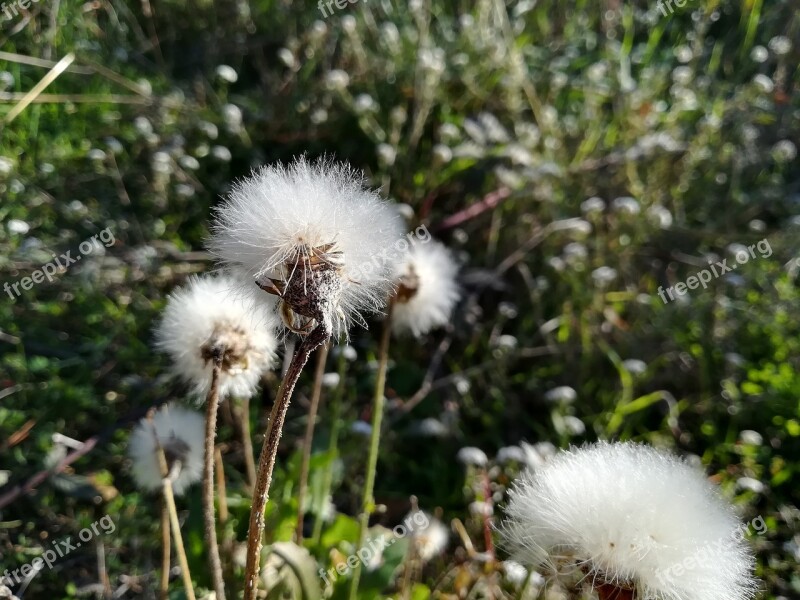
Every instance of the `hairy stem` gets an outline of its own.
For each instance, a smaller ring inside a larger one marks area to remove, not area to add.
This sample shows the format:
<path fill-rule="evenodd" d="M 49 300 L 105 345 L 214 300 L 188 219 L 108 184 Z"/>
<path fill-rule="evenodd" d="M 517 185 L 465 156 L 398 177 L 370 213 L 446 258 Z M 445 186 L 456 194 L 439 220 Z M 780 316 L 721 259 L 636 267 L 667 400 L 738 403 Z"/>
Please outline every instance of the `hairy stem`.
<path fill-rule="evenodd" d="M 206 400 L 205 444 L 202 489 L 202 498 L 205 540 L 212 583 L 217 600 L 225 600 L 224 583 L 216 531 L 215 509 L 214 498 L 215 494 L 214 485 L 214 451 L 217 416 L 219 404 L 219 382 L 221 370 L 221 360 L 214 360 L 213 364 L 211 385 Z"/>
<path fill-rule="evenodd" d="M 271 413 L 265 441 L 260 454 L 251 510 L 248 537 L 245 578 L 244 600 L 254 600 L 257 592 L 262 540 L 265 523 L 265 511 L 279 442 L 287 410 L 297 381 L 311 353 L 330 338 L 330 331 L 319 324 L 302 342 L 293 357 L 279 389 Z"/>
<path fill-rule="evenodd" d="M 313 437 L 322 388 L 322 379 L 324 375 L 326 362 L 330 344 L 324 344 L 317 354 L 317 364 L 314 379 L 314 383 L 303 443 L 303 450 L 298 488 L 298 518 L 296 532 L 296 544 L 303 544 L 304 505 L 307 488 Z"/>
<path fill-rule="evenodd" d="M 392 298 L 389 303 L 380 341 L 378 370 L 373 399 L 373 409 L 370 442 L 362 507 L 359 522 L 359 542 L 355 549 L 359 550 L 365 546 L 369 519 L 375 508 L 374 491 L 383 414 L 384 410 L 384 396 L 388 358 L 389 345 L 391 337 L 391 322 L 394 302 Z M 350 600 L 356 600 L 362 565 L 359 561 L 354 569 L 349 596 Z"/>
<path fill-rule="evenodd" d="M 327 454 L 331 459 L 324 473 L 321 496 L 323 503 L 327 503 L 327 499 L 330 494 L 333 481 L 333 458 L 338 449 L 338 439 L 340 428 L 341 407 L 344 391 L 347 360 L 342 352 L 339 357 L 338 373 L 339 377 L 336 389 L 330 403 L 331 411 L 330 419 L 331 423 L 330 437 Z M 324 506 L 318 510 L 315 521 L 313 535 L 314 546 L 320 543 L 323 524 Z"/>

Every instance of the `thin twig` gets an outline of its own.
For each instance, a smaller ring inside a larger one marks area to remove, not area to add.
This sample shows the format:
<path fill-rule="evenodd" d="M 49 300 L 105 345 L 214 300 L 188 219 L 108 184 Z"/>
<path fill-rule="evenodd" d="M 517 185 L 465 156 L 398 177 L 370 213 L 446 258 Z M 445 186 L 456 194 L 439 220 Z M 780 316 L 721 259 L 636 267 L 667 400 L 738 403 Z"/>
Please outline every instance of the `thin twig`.
<path fill-rule="evenodd" d="M 13 107 L 5 117 L 3 121 L 7 124 L 11 123 L 20 113 L 56 79 L 61 75 L 64 71 L 75 59 L 74 53 L 68 53 L 21 99 L 17 105 Z"/>
<path fill-rule="evenodd" d="M 298 518 L 296 532 L 296 543 L 302 544 L 303 536 L 304 512 L 304 504 L 307 487 L 313 437 L 322 389 L 322 381 L 325 371 L 325 367 L 330 344 L 325 344 L 319 350 L 317 356 L 317 365 L 314 378 L 314 383 L 303 443 L 303 451 L 298 489 Z"/>
<path fill-rule="evenodd" d="M 293 357 L 279 389 L 271 413 L 265 441 L 260 456 L 251 510 L 248 537 L 245 578 L 244 600 L 255 600 L 257 592 L 262 540 L 265 523 L 265 511 L 268 501 L 268 496 L 279 443 L 287 410 L 297 381 L 311 353 L 330 338 L 330 333 L 324 326 L 318 325 L 301 343 Z"/>

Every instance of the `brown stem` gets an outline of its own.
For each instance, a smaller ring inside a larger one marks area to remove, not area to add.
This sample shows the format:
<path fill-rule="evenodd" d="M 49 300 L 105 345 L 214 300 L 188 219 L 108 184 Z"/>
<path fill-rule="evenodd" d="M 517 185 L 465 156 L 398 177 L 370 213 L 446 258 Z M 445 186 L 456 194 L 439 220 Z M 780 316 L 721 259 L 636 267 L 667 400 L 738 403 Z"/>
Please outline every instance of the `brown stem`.
<path fill-rule="evenodd" d="M 298 489 L 298 516 L 296 534 L 296 544 L 302 544 L 303 536 L 304 512 L 304 504 L 307 487 L 313 437 L 321 394 L 323 377 L 329 348 L 329 344 L 325 344 L 320 349 L 317 356 L 317 364 L 315 372 L 314 384 L 303 443 L 303 451 Z"/>
<path fill-rule="evenodd" d="M 330 331 L 319 324 L 302 342 L 293 357 L 278 391 L 271 414 L 265 441 L 260 455 L 250 517 L 246 563 L 244 600 L 255 600 L 257 591 L 262 540 L 265 523 L 265 511 L 279 442 L 286 414 L 296 383 L 311 353 L 330 338 Z"/>
<path fill-rule="evenodd" d="M 213 361 L 212 378 L 206 402 L 205 444 L 203 478 L 202 485 L 202 498 L 205 540 L 208 554 L 208 560 L 213 587 L 215 591 L 217 600 L 225 600 L 225 593 L 223 576 L 216 531 L 214 496 L 214 450 L 216 430 L 217 414 L 219 406 L 219 382 L 221 371 L 221 357 Z"/>
<path fill-rule="evenodd" d="M 162 509 L 161 514 L 162 544 L 162 568 L 160 584 L 160 600 L 168 600 L 168 591 L 171 566 L 171 549 L 170 524 L 168 508 L 165 500 L 162 498 L 161 505 Z"/>

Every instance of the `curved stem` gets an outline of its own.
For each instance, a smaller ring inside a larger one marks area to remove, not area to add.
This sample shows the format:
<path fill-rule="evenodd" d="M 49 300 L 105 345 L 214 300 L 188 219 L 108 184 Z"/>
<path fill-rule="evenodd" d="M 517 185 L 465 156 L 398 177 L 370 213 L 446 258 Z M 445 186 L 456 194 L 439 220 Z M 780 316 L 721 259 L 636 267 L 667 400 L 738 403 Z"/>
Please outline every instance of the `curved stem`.
<path fill-rule="evenodd" d="M 339 363 L 338 370 L 339 380 L 330 404 L 331 410 L 331 430 L 327 454 L 331 458 L 324 474 L 321 494 L 322 502 L 326 503 L 330 494 L 333 481 L 333 457 L 338 448 L 338 439 L 340 428 L 341 405 L 344 393 L 345 378 L 347 367 L 347 360 L 342 352 L 339 357 Z M 314 526 L 313 537 L 313 545 L 319 545 L 322 533 L 324 504 L 317 512 Z"/>
<path fill-rule="evenodd" d="M 389 303 L 387 310 L 387 315 L 383 324 L 383 328 L 379 351 L 379 363 L 373 399 L 373 409 L 369 452 L 361 515 L 359 521 L 359 542 L 356 550 L 363 548 L 366 542 L 367 530 L 370 516 L 375 508 L 374 491 L 383 414 L 385 401 L 384 396 L 388 358 L 389 345 L 391 337 L 391 322 L 394 303 L 394 298 Z M 350 600 L 356 600 L 362 565 L 359 561 L 354 569 L 349 596 Z"/>
<path fill-rule="evenodd" d="M 257 592 L 262 538 L 265 525 L 265 511 L 279 442 L 286 414 L 295 385 L 311 353 L 330 338 L 330 333 L 325 327 L 318 325 L 302 342 L 293 357 L 279 389 L 271 413 L 265 441 L 260 454 L 251 510 L 248 537 L 245 578 L 244 600 L 254 600 Z"/>
<path fill-rule="evenodd" d="M 325 371 L 326 362 L 330 344 L 324 344 L 317 354 L 317 364 L 314 379 L 314 383 L 303 443 L 303 450 L 298 488 L 298 516 L 296 532 L 296 543 L 301 545 L 303 540 L 304 508 L 305 497 L 307 490 L 308 479 L 313 437 L 322 389 L 322 381 Z"/>
<path fill-rule="evenodd" d="M 212 582 L 217 600 L 225 600 L 224 583 L 216 531 L 215 509 L 214 498 L 215 494 L 214 485 L 214 451 L 217 416 L 219 404 L 219 383 L 221 367 L 220 360 L 214 360 L 213 364 L 211 385 L 206 400 L 205 444 L 202 489 L 202 498 L 205 540 L 208 554 L 208 559 Z"/>

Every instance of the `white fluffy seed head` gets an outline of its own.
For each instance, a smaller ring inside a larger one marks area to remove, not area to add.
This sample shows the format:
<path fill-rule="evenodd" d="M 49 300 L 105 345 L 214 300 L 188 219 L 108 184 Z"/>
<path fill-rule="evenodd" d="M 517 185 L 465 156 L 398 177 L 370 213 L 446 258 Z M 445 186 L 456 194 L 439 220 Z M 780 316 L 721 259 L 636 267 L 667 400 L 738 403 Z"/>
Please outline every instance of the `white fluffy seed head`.
<path fill-rule="evenodd" d="M 600 443 L 562 452 L 533 471 L 526 471 L 512 489 L 502 532 L 505 544 L 519 562 L 534 568 L 548 564 L 556 573 L 579 568 L 593 581 L 634 588 L 638 600 L 745 600 L 753 597 L 757 586 L 752 574 L 754 560 L 742 536 L 741 524 L 704 475 L 678 458 L 647 446 L 630 443 Z"/>
<path fill-rule="evenodd" d="M 204 419 L 202 415 L 174 404 L 163 407 L 154 414 L 152 420 L 142 419 L 133 431 L 129 440 L 128 454 L 132 462 L 132 474 L 137 485 L 146 492 L 161 489 L 163 480 L 157 450 L 159 446 L 163 449 L 170 470 L 179 461 L 179 471 L 172 483 L 175 494 L 181 495 L 186 488 L 199 480 L 202 474 L 204 447 Z"/>
<path fill-rule="evenodd" d="M 426 525 L 414 529 L 411 535 L 417 555 L 423 562 L 427 562 L 439 555 L 446 549 L 449 543 L 449 530 L 442 522 L 424 512 Z"/>
<path fill-rule="evenodd" d="M 392 318 L 393 330 L 397 333 L 409 332 L 418 337 L 437 327 L 443 326 L 450 320 L 454 307 L 460 298 L 460 294 L 456 279 L 458 268 L 449 250 L 442 244 L 432 240 L 424 241 L 413 239 L 403 261 L 396 266 L 395 275 L 398 289 Z"/>
<path fill-rule="evenodd" d="M 222 205 L 217 207 L 209 247 L 223 264 L 243 269 L 249 278 L 244 290 L 262 301 L 268 295 L 256 288 L 255 282 L 264 283 L 269 279 L 289 286 L 293 277 L 302 277 L 305 269 L 295 267 L 312 250 L 323 259 L 306 259 L 306 264 L 322 265 L 338 275 L 337 285 L 326 285 L 331 296 L 325 299 L 324 316 L 336 336 L 345 334 L 352 321 L 364 324 L 362 313 L 379 310 L 384 306 L 392 285 L 392 265 L 398 254 L 395 250 L 402 237 L 402 222 L 396 211 L 376 193 L 366 188 L 363 177 L 347 165 L 334 163 L 325 158 L 312 162 L 302 157 L 285 167 L 273 166 L 264 167 L 236 184 Z M 314 282 L 309 278 L 301 283 L 309 286 Z"/>
<path fill-rule="evenodd" d="M 274 313 L 263 304 L 257 305 L 241 294 L 241 281 L 232 275 L 224 274 L 216 276 L 192 277 L 186 286 L 172 293 L 156 330 L 156 347 L 171 356 L 174 372 L 192 387 L 192 391 L 199 401 L 204 401 L 211 385 L 213 365 L 212 355 L 217 351 L 223 356 L 219 383 L 220 401 L 229 396 L 241 398 L 251 397 L 256 390 L 262 375 L 274 365 L 277 345 L 276 331 L 278 323 Z"/>

